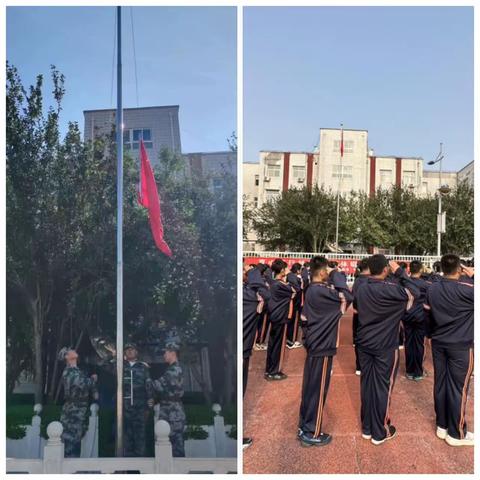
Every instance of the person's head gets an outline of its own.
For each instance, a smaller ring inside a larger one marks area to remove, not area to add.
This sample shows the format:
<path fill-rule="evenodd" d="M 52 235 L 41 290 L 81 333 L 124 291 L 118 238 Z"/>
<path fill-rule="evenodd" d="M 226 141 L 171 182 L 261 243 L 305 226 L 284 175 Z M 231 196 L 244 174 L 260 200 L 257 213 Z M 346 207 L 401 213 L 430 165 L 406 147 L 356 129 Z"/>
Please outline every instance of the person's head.
<path fill-rule="evenodd" d="M 268 268 L 265 264 L 258 264 L 256 268 L 260 273 L 263 276 L 265 272 Z"/>
<path fill-rule="evenodd" d="M 177 350 L 169 348 L 166 348 L 164 352 L 164 353 L 163 357 L 166 363 L 170 365 L 174 363 L 178 360 Z"/>
<path fill-rule="evenodd" d="M 368 267 L 371 275 L 377 277 L 382 278 L 382 279 L 386 278 L 389 272 L 389 266 L 387 258 L 381 254 L 375 254 L 368 258 Z"/>
<path fill-rule="evenodd" d="M 137 360 L 138 353 L 136 345 L 132 343 L 128 343 L 125 345 L 124 354 L 127 361 L 133 361 Z"/>
<path fill-rule="evenodd" d="M 423 270 L 423 265 L 421 261 L 417 260 L 414 260 L 410 262 L 410 272 L 411 276 L 415 276 L 419 277 L 422 274 Z"/>
<path fill-rule="evenodd" d="M 310 270 L 311 276 L 314 281 L 319 281 L 323 282 L 327 279 L 329 275 L 328 266 L 329 262 L 325 257 L 321 256 L 316 256 L 311 260 L 310 265 Z"/>
<path fill-rule="evenodd" d="M 309 269 L 310 267 L 310 262 L 306 261 L 308 262 L 303 263 L 305 264 L 303 265 L 305 269 Z"/>
<path fill-rule="evenodd" d="M 436 273 L 441 273 L 442 271 L 441 262 L 439 261 L 435 261 L 433 265 L 433 271 Z"/>
<path fill-rule="evenodd" d="M 59 355 L 59 360 L 62 360 L 66 362 L 66 364 L 74 364 L 77 362 L 78 358 L 78 354 L 74 348 L 72 347 L 64 347 L 60 350 Z"/>
<path fill-rule="evenodd" d="M 291 272 L 295 274 L 296 274 L 300 273 L 301 269 L 301 264 L 299 263 L 294 263 L 291 268 Z"/>
<path fill-rule="evenodd" d="M 246 282 L 247 280 L 247 276 L 249 269 L 250 271 L 250 266 L 247 264 L 243 264 L 243 281 Z"/>
<path fill-rule="evenodd" d="M 279 278 L 280 279 L 285 277 L 287 273 L 287 268 L 288 266 L 286 262 L 281 259 L 277 258 L 272 263 L 271 268 L 275 278 Z"/>
<path fill-rule="evenodd" d="M 370 273 L 368 263 L 368 259 L 367 257 L 362 259 L 357 263 L 357 268 L 360 274 L 368 275 Z"/>
<path fill-rule="evenodd" d="M 452 254 L 448 254 L 441 257 L 441 268 L 445 276 L 455 277 L 459 278 L 462 273 L 461 262 L 460 258 L 456 255 Z"/>

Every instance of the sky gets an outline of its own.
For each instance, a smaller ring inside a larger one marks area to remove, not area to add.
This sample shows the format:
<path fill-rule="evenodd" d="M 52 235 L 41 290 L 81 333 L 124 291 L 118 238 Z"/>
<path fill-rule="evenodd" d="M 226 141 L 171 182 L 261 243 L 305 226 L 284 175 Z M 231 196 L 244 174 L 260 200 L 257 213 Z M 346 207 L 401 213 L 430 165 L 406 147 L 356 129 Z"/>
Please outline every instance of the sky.
<path fill-rule="evenodd" d="M 347 128 L 368 130 L 369 146 L 379 155 L 423 157 L 426 162 L 436 157 L 441 141 L 444 145 L 443 170 L 457 170 L 473 160 L 474 137 L 473 112 L 473 7 L 250 7 L 244 11 L 244 162 L 258 162 L 259 150 L 311 151 L 318 141 L 320 127 L 339 128 L 341 122 Z"/>
<path fill-rule="evenodd" d="M 139 106 L 178 105 L 182 148 L 183 152 L 211 151 L 228 149 L 227 139 L 236 128 L 236 51 L 236 9 L 231 7 L 132 7 L 124 7 L 122 12 L 124 108 L 137 107 L 135 88 L 135 76 L 131 20 L 132 10 L 138 76 Z M 7 7 L 7 60 L 18 68 L 24 85 L 32 85 L 37 74 L 44 74 L 46 99 L 51 100 L 52 85 L 49 77 L 50 65 L 54 64 L 66 77 L 66 94 L 64 98 L 61 122 L 63 133 L 69 121 L 77 121 L 83 132 L 83 111 L 90 109 L 114 108 L 116 101 L 115 85 L 112 97 L 112 74 L 115 22 L 115 7 Z"/>

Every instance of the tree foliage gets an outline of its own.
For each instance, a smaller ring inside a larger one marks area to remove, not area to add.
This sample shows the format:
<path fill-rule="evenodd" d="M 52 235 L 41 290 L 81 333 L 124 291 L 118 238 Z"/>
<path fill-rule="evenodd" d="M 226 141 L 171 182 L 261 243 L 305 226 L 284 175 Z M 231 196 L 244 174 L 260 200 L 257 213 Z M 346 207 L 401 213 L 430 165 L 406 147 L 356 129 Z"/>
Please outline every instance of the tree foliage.
<path fill-rule="evenodd" d="M 7 65 L 7 370 L 9 391 L 22 370 L 33 373 L 37 384 L 37 401 L 41 401 L 44 394 L 54 397 L 59 374 L 56 354 L 62 345 L 76 345 L 85 333 L 114 337 L 116 329 L 116 175 L 115 132 L 84 144 L 77 123 L 70 123 L 64 139 L 60 137 L 59 121 L 62 99 L 65 94 L 64 77 L 53 66 L 51 75 L 55 105 L 45 110 L 43 103 L 43 77 L 37 77 L 35 85 L 25 89 L 15 67 Z M 152 325 L 176 326 L 184 343 L 203 342 L 210 347 L 213 362 L 222 365 L 234 349 L 236 322 L 236 214 L 235 179 L 225 172 L 222 176 L 225 187 L 220 193 L 213 191 L 209 177 L 192 180 L 188 177 L 184 157 L 163 149 L 155 174 L 159 185 L 166 239 L 173 252 L 172 260 L 161 254 L 154 245 L 146 211 L 137 203 L 138 164 L 136 159 L 126 153 L 124 161 L 124 322 L 126 337 L 135 340 L 143 338 Z M 232 378 L 226 378 L 222 368 L 214 379 L 218 398 L 228 402 L 234 398 L 231 357 L 228 362 Z"/>
<path fill-rule="evenodd" d="M 424 197 L 416 196 L 411 190 L 395 187 L 390 189 L 378 189 L 373 196 L 358 192 L 352 192 L 348 195 L 341 196 L 340 202 L 339 241 L 340 245 L 353 244 L 360 245 L 365 252 L 372 246 L 391 250 L 398 254 L 427 255 L 435 255 L 437 242 L 437 215 L 438 201 L 436 197 L 428 196 Z M 335 244 L 336 212 L 336 194 L 314 185 L 311 190 L 305 187 L 301 189 L 293 188 L 284 192 L 277 198 L 265 203 L 255 210 L 251 205 L 245 207 L 244 216 L 248 222 L 248 226 L 256 232 L 259 241 L 265 248 L 274 250 L 311 251 L 323 251 L 328 243 Z M 472 253 L 474 236 L 473 199 L 473 188 L 467 183 L 463 182 L 442 198 L 443 209 L 446 213 L 447 223 L 446 232 L 442 237 L 442 251 L 458 253 L 463 255 Z"/>

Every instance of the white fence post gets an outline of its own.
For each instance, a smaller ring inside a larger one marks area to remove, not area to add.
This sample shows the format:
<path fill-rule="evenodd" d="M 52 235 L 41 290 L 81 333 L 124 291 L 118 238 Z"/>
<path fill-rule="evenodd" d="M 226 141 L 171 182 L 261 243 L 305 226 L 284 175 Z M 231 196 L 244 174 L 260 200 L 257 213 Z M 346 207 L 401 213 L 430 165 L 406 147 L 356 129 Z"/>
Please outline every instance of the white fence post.
<path fill-rule="evenodd" d="M 160 404 L 158 403 L 156 403 L 153 408 L 154 412 L 154 427 L 160 416 Z"/>
<path fill-rule="evenodd" d="M 169 437 L 170 431 L 170 425 L 164 420 L 158 420 L 155 424 L 154 432 L 155 434 L 155 452 L 154 469 L 155 473 L 173 473 L 173 459 L 172 448 Z"/>
<path fill-rule="evenodd" d="M 34 409 L 35 414 L 32 418 L 31 426 L 27 428 L 27 449 L 31 458 L 41 458 L 41 438 L 40 434 L 41 422 L 41 417 L 39 416 L 43 408 L 41 404 L 35 404 L 33 409 Z"/>
<path fill-rule="evenodd" d="M 226 436 L 224 420 L 223 416 L 220 416 L 221 408 L 220 404 L 215 404 L 211 407 L 215 414 L 214 419 L 214 427 L 215 443 L 216 457 L 225 457 L 225 438 Z"/>
<path fill-rule="evenodd" d="M 82 440 L 81 447 L 81 458 L 94 458 L 98 457 L 98 414 L 99 406 L 95 403 L 90 404 L 90 414 L 88 428 Z"/>
<path fill-rule="evenodd" d="M 62 473 L 62 467 L 64 455 L 64 446 L 62 442 L 61 437 L 63 431 L 63 427 L 61 423 L 57 421 L 54 421 L 49 424 L 47 428 L 48 441 L 44 449 L 43 473 Z"/>

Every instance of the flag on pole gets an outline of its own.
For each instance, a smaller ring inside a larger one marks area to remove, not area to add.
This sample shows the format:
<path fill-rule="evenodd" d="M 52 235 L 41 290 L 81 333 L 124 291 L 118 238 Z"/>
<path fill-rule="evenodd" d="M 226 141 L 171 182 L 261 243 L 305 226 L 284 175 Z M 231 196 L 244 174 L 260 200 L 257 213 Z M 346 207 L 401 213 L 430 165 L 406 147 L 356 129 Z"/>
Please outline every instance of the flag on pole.
<path fill-rule="evenodd" d="M 342 126 L 341 133 L 341 137 L 340 150 L 341 156 L 343 159 L 344 149 L 344 145 L 343 132 L 343 128 Z"/>
<path fill-rule="evenodd" d="M 141 163 L 140 172 L 140 179 L 138 195 L 138 203 L 149 210 L 149 218 L 152 234 L 157 248 L 166 255 L 170 257 L 172 253 L 169 247 L 163 237 L 163 228 L 161 215 L 160 200 L 155 179 L 151 165 L 149 161 L 147 153 L 144 146 L 143 140 L 140 141 L 140 159 Z"/>

